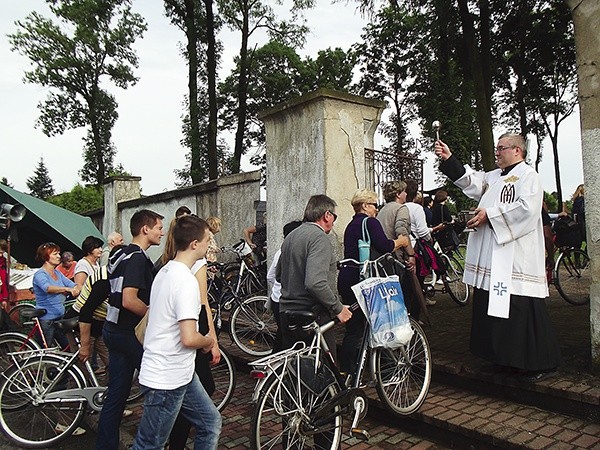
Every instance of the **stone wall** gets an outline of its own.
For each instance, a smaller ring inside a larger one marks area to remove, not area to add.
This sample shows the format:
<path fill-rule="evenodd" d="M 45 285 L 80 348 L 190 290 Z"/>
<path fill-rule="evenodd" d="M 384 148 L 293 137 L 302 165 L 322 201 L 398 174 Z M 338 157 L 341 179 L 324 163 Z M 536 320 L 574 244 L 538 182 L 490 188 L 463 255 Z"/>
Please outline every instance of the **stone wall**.
<path fill-rule="evenodd" d="M 141 192 L 139 184 L 141 177 L 110 177 L 105 184 L 104 211 L 94 211 L 89 214 L 96 223 L 102 223 L 100 230 L 105 237 L 112 231 L 119 231 L 128 243 L 131 239 L 129 228 L 129 222 L 133 214 L 140 209 L 149 209 L 164 216 L 165 234 L 177 208 L 182 205 L 188 206 L 192 212 L 204 218 L 211 215 L 220 217 L 222 221 L 222 231 L 215 237 L 219 245 L 231 245 L 243 238 L 242 229 L 255 223 L 255 202 L 260 198 L 260 171 L 254 171 L 229 176 L 184 188 L 144 197 L 139 196 Z M 157 259 L 163 251 L 164 239 L 162 246 L 150 248 L 148 252 L 152 260 Z"/>

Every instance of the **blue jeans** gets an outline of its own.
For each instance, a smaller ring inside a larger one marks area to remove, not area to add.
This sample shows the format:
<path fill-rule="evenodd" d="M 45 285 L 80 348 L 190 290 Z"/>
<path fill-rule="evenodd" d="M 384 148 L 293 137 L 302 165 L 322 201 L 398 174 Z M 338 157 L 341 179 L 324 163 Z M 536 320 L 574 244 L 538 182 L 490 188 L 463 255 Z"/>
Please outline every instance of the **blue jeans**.
<path fill-rule="evenodd" d="M 109 378 L 108 389 L 99 419 L 96 445 L 96 449 L 117 450 L 119 446 L 119 429 L 123 413 L 131 388 L 133 376 L 136 368 L 139 369 L 143 352 L 143 348 L 135 336 L 134 332 L 123 331 L 106 324 L 103 330 L 103 337 L 109 352 Z"/>
<path fill-rule="evenodd" d="M 58 320 L 62 319 L 62 317 L 57 317 L 59 318 L 48 320 L 40 320 L 40 325 L 46 342 L 48 347 L 53 347 L 55 338 L 62 350 L 69 346 L 69 342 L 67 338 L 61 330 L 55 327 L 54 322 Z M 40 345 L 43 346 L 43 342 L 40 336 L 37 340 Z"/>
<path fill-rule="evenodd" d="M 196 432 L 194 443 L 194 450 L 209 450 L 217 448 L 222 422 L 220 414 L 212 401 L 200 383 L 198 376 L 194 374 L 190 383 L 172 390 L 165 390 L 145 388 L 145 397 L 142 417 L 133 446 L 131 450 L 163 450 L 179 411 L 195 426 Z"/>

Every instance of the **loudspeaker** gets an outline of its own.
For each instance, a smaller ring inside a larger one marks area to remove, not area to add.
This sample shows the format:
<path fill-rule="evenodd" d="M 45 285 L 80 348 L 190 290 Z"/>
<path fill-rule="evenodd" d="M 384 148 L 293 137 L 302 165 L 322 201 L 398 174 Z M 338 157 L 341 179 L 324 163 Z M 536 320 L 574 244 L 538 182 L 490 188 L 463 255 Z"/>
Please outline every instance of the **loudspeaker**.
<path fill-rule="evenodd" d="M 0 205 L 0 217 L 4 219 L 9 219 L 13 222 L 18 222 L 22 220 L 26 213 L 26 208 L 22 205 L 19 204 L 15 205 L 4 203 Z"/>

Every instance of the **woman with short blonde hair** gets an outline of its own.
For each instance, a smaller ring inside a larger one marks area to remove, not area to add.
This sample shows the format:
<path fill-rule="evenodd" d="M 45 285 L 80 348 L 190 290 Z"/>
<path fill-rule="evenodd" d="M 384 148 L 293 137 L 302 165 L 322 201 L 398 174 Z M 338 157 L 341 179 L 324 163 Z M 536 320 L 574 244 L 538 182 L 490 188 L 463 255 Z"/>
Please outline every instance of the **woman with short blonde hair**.
<path fill-rule="evenodd" d="M 381 254 L 394 251 L 409 244 L 408 236 L 398 236 L 395 240 L 387 238 L 381 224 L 376 218 L 378 212 L 377 205 L 377 194 L 373 191 L 366 189 L 359 189 L 354 194 L 351 201 L 355 214 L 344 232 L 344 258 L 359 259 L 358 241 L 363 238 L 363 223 L 369 236 L 371 253 L 375 253 L 372 259 Z M 340 369 L 345 372 L 352 373 L 354 372 L 359 344 L 362 337 L 366 321 L 364 314 L 358 310 L 353 313 L 352 317 L 346 324 L 346 330 L 339 355 Z M 357 301 L 351 287 L 360 281 L 360 269 L 356 267 L 344 267 L 339 270 L 338 283 L 338 289 L 344 305 L 351 305 Z"/>

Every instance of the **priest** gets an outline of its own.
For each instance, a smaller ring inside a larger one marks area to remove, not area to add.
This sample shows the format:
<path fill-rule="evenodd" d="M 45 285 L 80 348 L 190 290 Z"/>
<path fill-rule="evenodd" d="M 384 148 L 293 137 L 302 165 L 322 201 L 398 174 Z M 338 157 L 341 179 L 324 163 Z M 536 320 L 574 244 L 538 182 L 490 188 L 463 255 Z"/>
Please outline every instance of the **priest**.
<path fill-rule="evenodd" d="M 549 294 L 545 273 L 544 239 L 541 215 L 543 192 L 538 174 L 525 161 L 527 153 L 525 140 L 521 135 L 506 133 L 501 136 L 495 151 L 497 169 L 487 172 L 479 172 L 461 164 L 446 144 L 437 139 L 434 152 L 442 159 L 439 169 L 470 197 L 479 203 L 467 226 L 476 230 L 469 235 L 465 260 L 464 281 L 474 287 L 473 310 L 470 343 L 471 353 L 491 362 L 497 370 L 518 371 L 526 382 L 535 382 L 552 376 L 560 362 L 560 353 L 556 335 L 547 312 L 544 299 Z"/>

